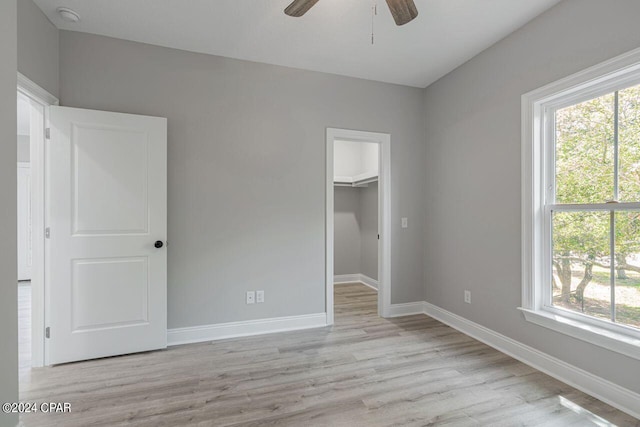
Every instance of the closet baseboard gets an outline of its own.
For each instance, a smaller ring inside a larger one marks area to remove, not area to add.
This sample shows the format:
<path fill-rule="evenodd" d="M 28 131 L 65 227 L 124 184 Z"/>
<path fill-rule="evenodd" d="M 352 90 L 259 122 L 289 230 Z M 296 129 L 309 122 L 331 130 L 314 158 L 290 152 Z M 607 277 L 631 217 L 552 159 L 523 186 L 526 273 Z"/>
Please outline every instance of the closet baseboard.
<path fill-rule="evenodd" d="M 334 275 L 334 285 L 346 284 L 351 283 L 361 283 L 377 291 L 378 289 L 378 281 L 367 276 L 362 274 L 348 274 L 344 275 Z"/>

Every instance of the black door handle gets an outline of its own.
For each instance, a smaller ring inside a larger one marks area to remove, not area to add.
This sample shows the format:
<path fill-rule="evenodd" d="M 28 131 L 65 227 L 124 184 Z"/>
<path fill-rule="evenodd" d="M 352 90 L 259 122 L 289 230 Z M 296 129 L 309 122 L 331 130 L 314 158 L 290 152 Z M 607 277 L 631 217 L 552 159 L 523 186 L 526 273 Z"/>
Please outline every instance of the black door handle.
<path fill-rule="evenodd" d="M 162 241 L 158 240 L 159 241 L 156 241 L 154 245 L 156 249 L 157 247 L 158 249 L 163 247 L 164 243 Z"/>

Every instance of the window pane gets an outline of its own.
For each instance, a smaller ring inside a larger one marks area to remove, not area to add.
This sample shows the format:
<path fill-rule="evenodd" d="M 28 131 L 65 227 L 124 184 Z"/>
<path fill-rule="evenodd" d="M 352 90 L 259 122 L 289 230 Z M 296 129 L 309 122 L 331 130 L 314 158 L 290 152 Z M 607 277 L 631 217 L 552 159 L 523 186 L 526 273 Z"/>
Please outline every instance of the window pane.
<path fill-rule="evenodd" d="M 636 86 L 619 91 L 619 201 L 636 202 L 640 201 L 640 86 Z"/>
<path fill-rule="evenodd" d="M 556 114 L 556 146 L 555 150 L 556 166 L 555 176 L 556 180 L 556 203 L 602 203 L 613 199 L 614 193 L 614 167 L 613 163 L 614 155 L 614 93 L 558 110 Z"/>
<path fill-rule="evenodd" d="M 611 316 L 610 267 L 609 233 L 610 229 L 610 212 L 554 212 L 552 224 L 553 242 L 553 276 L 552 285 L 553 305 L 560 308 L 609 320 Z"/>
<path fill-rule="evenodd" d="M 615 290 L 616 322 L 631 326 L 640 327 L 640 212 L 616 212 L 615 217 L 615 233 L 616 243 L 615 247 L 616 275 Z"/>

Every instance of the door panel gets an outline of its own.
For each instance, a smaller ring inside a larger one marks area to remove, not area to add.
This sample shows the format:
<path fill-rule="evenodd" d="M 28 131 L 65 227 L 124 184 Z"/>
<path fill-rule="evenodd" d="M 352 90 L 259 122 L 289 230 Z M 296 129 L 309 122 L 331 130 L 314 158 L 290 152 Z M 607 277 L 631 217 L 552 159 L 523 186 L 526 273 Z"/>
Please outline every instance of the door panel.
<path fill-rule="evenodd" d="M 112 327 L 134 325 L 146 325 L 149 320 L 148 305 L 149 281 L 147 257 L 132 257 L 130 258 L 119 258 L 74 260 L 72 270 L 72 332 L 85 331 Z M 126 294 L 126 298 L 120 297 Z"/>
<path fill-rule="evenodd" d="M 49 211 L 50 237 L 47 241 L 50 338 L 48 342 L 48 362 L 53 364 L 157 349 L 166 347 L 166 245 L 156 249 L 153 242 L 166 240 L 166 119 L 153 117 L 59 107 L 51 107 L 51 139 L 49 146 Z"/>
<path fill-rule="evenodd" d="M 73 155 L 72 167 L 73 179 L 74 235 L 95 235 L 148 233 L 148 194 L 147 189 L 148 167 L 148 133 L 126 128 L 116 129 L 112 128 L 72 124 Z M 99 199 L 94 196 L 100 194 Z"/>

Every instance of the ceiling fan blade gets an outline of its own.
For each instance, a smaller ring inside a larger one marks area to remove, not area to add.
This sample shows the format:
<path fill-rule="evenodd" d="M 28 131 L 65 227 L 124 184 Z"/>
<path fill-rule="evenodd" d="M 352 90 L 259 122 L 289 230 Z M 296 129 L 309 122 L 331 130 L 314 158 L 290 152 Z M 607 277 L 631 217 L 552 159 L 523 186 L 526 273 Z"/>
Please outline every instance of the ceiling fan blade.
<path fill-rule="evenodd" d="M 413 0 L 386 0 L 387 4 L 396 23 L 399 26 L 403 25 L 413 20 L 418 15 L 418 11 L 415 5 Z"/>
<path fill-rule="evenodd" d="M 318 0 L 295 0 L 283 11 L 288 15 L 294 17 L 300 17 L 304 15 L 308 10 L 316 4 Z"/>

